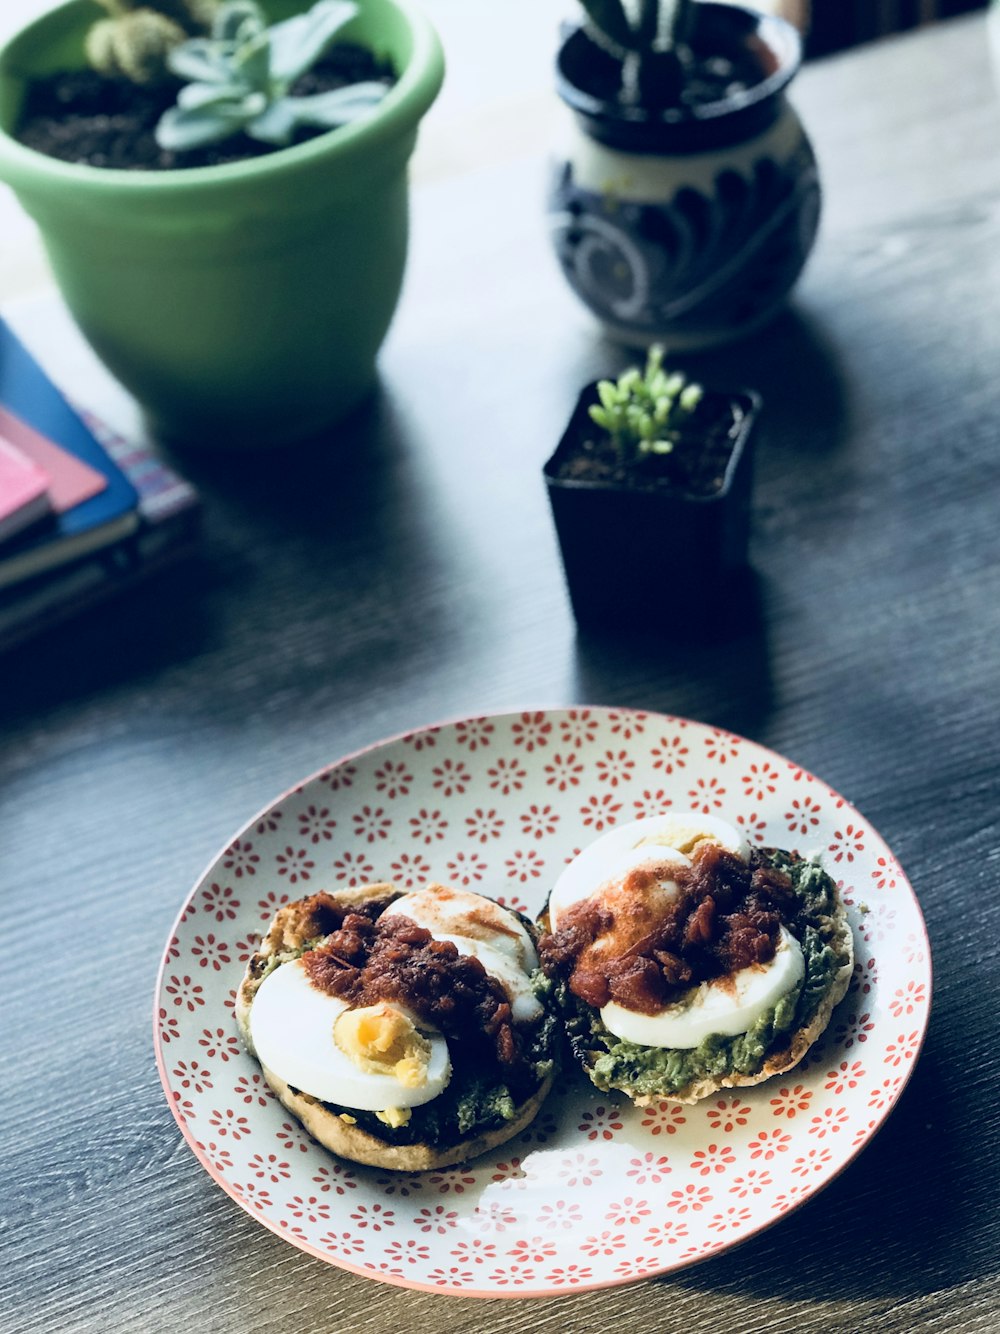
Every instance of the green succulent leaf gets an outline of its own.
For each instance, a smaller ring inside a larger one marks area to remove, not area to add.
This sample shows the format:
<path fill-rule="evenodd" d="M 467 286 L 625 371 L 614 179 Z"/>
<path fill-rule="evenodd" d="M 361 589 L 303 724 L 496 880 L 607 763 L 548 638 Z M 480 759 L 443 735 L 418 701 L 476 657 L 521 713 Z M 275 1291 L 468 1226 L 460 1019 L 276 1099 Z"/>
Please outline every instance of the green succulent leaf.
<path fill-rule="evenodd" d="M 169 56 L 170 69 L 187 82 L 179 94 L 177 104 L 161 118 L 155 136 L 164 149 L 181 152 L 226 139 L 240 130 L 261 141 L 278 146 L 290 143 L 299 125 L 332 129 L 369 114 L 388 93 L 386 84 L 372 80 L 300 98 L 289 92 L 296 80 L 322 56 L 342 27 L 358 13 L 355 0 L 318 0 L 309 11 L 267 28 L 263 13 L 254 0 L 227 0 L 215 14 L 211 38 L 194 38 L 178 46 Z"/>
<path fill-rule="evenodd" d="M 183 43 L 172 51 L 168 59 L 168 66 L 177 76 L 190 82 L 212 82 L 223 84 L 230 82 L 232 77 L 231 63 L 215 41 L 205 38 L 196 38 Z"/>
<path fill-rule="evenodd" d="M 272 52 L 272 70 L 274 77 L 290 85 L 306 71 L 311 68 L 327 49 L 340 29 L 356 15 L 358 7 L 352 0 L 321 0 L 307 12 L 275 25 L 269 30 Z"/>
<path fill-rule="evenodd" d="M 697 407 L 704 393 L 699 385 L 688 384 L 683 373 L 663 369 L 664 348 L 655 344 L 649 352 L 644 370 L 634 366 L 624 371 L 616 381 L 602 380 L 596 385 L 599 402 L 588 407 L 589 418 L 608 434 L 622 461 L 626 463 L 629 456 L 667 455 L 674 450 L 679 428 Z"/>
<path fill-rule="evenodd" d="M 285 99 L 293 107 L 298 123 L 322 126 L 331 128 L 348 123 L 367 115 L 382 101 L 388 90 L 384 84 L 372 81 L 357 84 L 305 97 Z"/>

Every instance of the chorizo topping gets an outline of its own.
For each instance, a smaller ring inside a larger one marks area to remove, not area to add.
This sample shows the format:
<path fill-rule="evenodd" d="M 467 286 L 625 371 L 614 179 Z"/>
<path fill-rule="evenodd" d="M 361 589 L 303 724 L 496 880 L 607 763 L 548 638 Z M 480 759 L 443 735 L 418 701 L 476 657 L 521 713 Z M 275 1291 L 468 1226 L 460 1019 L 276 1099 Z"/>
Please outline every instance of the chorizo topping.
<path fill-rule="evenodd" d="M 613 1001 L 630 1010 L 652 1015 L 678 1000 L 682 993 L 706 981 L 719 982 L 754 964 L 765 964 L 774 958 L 781 926 L 793 922 L 798 905 L 790 876 L 752 854 L 749 865 L 714 842 L 705 841 L 693 850 L 690 866 L 670 868 L 672 884 L 667 892 L 656 866 L 639 866 L 595 895 L 569 907 L 560 917 L 558 929 L 541 937 L 538 950 L 547 976 L 565 978 L 571 992 L 597 1010 Z"/>

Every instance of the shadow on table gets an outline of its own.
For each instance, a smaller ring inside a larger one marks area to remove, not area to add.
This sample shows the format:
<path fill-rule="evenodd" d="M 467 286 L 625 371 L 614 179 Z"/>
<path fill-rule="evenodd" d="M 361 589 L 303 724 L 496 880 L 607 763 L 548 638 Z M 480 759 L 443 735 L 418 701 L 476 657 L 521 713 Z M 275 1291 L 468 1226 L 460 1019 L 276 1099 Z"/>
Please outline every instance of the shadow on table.
<path fill-rule="evenodd" d="M 18 687 L 4 692 L 5 705 L 24 714 L 130 683 L 144 683 L 211 658 L 218 687 L 257 661 L 269 679 L 300 670 L 303 651 L 320 660 L 340 648 L 361 650 L 371 636 L 386 638 L 394 616 L 413 633 L 446 634 L 448 569 L 457 559 L 419 450 L 412 447 L 402 412 L 381 388 L 331 435 L 279 451 L 254 453 L 166 451 L 201 493 L 205 503 L 203 548 L 192 560 L 11 650 L 0 659 L 0 681 L 9 677 Z M 174 702 L 181 716 L 199 706 L 180 689 Z"/>
<path fill-rule="evenodd" d="M 725 607 L 717 614 L 709 613 L 700 624 L 676 625 L 669 616 L 669 599 L 665 599 L 663 632 L 579 629 L 576 638 L 576 697 L 600 703 L 614 703 L 698 718 L 710 717 L 726 729 L 750 735 L 757 731 L 772 709 L 773 691 L 761 581 L 749 566 L 727 588 Z"/>
<path fill-rule="evenodd" d="M 925 1051 L 905 1093 L 878 1135 L 835 1181 L 801 1209 L 739 1247 L 689 1271 L 659 1281 L 666 1285 L 697 1291 L 716 1291 L 821 1302 L 914 1299 L 996 1274 L 997 1258 L 990 1237 L 983 1235 L 982 1220 L 989 1215 L 996 1184 L 979 1160 L 980 1148 L 952 1130 L 961 1121 L 953 1100 L 950 1106 L 943 1089 L 952 1083 L 955 1098 L 962 1097 L 959 1082 L 940 1069 L 932 1051 Z"/>

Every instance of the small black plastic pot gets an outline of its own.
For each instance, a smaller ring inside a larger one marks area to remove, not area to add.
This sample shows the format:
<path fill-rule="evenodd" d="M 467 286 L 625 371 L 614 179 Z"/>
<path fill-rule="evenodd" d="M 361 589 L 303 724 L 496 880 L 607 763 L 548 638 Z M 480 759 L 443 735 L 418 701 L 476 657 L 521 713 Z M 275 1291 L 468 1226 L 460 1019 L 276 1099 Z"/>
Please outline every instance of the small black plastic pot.
<path fill-rule="evenodd" d="M 543 470 L 574 614 L 581 627 L 654 632 L 682 639 L 711 627 L 713 619 L 726 617 L 726 600 L 715 596 L 736 585 L 747 564 L 754 443 L 762 400 L 752 391 L 711 394 L 716 429 L 723 429 L 722 416 L 726 416 L 731 449 L 717 491 L 697 495 L 651 480 L 639 471 L 618 482 L 600 481 L 563 475 L 566 463 L 579 452 L 582 442 L 601 430 L 589 419 L 588 408 L 599 401 L 596 381 L 584 389 L 562 438 Z"/>

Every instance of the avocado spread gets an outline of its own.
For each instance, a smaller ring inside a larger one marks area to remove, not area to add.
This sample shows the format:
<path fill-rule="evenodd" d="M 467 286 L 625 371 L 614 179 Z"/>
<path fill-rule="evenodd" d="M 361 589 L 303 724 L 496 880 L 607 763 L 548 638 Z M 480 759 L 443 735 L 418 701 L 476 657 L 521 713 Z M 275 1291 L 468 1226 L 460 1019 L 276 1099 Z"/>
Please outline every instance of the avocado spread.
<path fill-rule="evenodd" d="M 767 849 L 757 854 L 791 877 L 798 909 L 787 925 L 802 947 L 806 971 L 801 983 L 779 999 L 747 1032 L 734 1036 L 712 1035 L 692 1049 L 669 1049 L 643 1046 L 616 1037 L 605 1028 L 599 1013 L 571 993 L 564 978 L 556 981 L 556 996 L 565 1018 L 566 1033 L 574 1053 L 587 1069 L 593 1082 L 602 1090 L 627 1089 L 632 1096 L 645 1097 L 676 1094 L 695 1081 L 735 1074 L 752 1075 L 760 1071 L 769 1055 L 780 1050 L 783 1038 L 810 1024 L 847 956 L 839 954 L 831 942 L 836 936 L 832 919 L 836 908 L 836 886 L 815 860 L 806 860 L 781 850 Z"/>

